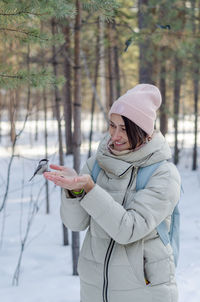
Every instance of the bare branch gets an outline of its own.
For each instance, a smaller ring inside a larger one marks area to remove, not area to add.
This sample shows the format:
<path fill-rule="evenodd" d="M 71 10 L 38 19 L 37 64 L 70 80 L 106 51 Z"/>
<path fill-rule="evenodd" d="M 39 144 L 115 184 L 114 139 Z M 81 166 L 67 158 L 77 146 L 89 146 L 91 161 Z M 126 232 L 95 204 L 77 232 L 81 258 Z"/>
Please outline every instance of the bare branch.
<path fill-rule="evenodd" d="M 28 236 L 31 226 L 33 222 L 33 220 L 38 211 L 38 201 L 41 193 L 44 187 L 44 184 L 43 184 L 40 189 L 36 200 L 33 205 L 32 211 L 28 221 L 25 235 L 22 241 L 21 242 L 21 248 L 19 257 L 18 261 L 13 278 L 12 283 L 12 285 L 16 285 L 17 287 L 19 280 L 20 270 L 22 258 L 25 247 L 26 242 L 28 238 Z M 31 202 L 32 200 L 32 195 L 31 197 Z"/>
<path fill-rule="evenodd" d="M 6 189 L 3 200 L 2 205 L 0 207 L 0 212 L 2 211 L 5 205 L 7 198 L 9 189 L 10 181 L 10 176 L 11 168 L 15 153 L 15 148 L 17 140 L 20 136 L 24 130 L 25 128 L 26 123 L 30 114 L 30 86 L 28 86 L 27 103 L 27 110 L 23 125 L 20 131 L 15 136 L 12 147 L 12 152 L 10 160 L 8 166 L 7 174 Z M 29 69 L 29 62 L 28 64 L 28 71 Z M 29 52 L 28 55 L 29 57 Z M 2 235 L 3 237 L 3 234 Z"/>

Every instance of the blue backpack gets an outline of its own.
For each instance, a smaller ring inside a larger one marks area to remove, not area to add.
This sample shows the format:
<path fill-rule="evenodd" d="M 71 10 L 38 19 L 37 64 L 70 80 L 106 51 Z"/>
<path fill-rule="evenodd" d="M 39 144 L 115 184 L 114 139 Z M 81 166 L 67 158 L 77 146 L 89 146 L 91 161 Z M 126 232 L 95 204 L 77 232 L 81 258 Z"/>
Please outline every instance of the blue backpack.
<path fill-rule="evenodd" d="M 175 266 L 177 266 L 179 253 L 179 237 L 180 217 L 180 213 L 177 204 L 171 216 L 171 221 L 170 230 L 168 233 L 168 229 L 165 221 L 163 221 L 158 225 L 156 229 L 160 237 L 160 238 L 164 245 L 171 244 L 173 251 Z M 136 191 L 143 189 L 144 189 L 149 180 L 151 176 L 154 172 L 163 162 L 162 161 L 148 166 L 139 168 L 136 181 Z M 96 160 L 95 161 L 92 171 L 92 175 L 91 175 L 95 183 L 96 183 L 97 178 L 101 169 Z"/>

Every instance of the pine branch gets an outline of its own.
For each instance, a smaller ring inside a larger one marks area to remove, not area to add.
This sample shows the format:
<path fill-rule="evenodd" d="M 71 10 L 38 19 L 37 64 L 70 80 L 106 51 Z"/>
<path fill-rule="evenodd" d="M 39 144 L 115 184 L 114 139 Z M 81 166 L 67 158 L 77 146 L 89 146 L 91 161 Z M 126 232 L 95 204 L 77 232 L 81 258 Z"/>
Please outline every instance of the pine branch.
<path fill-rule="evenodd" d="M 10 75 L 0 74 L 0 77 L 5 78 L 19 79 L 20 79 L 20 80 L 24 78 L 21 76 L 14 75 Z"/>
<path fill-rule="evenodd" d="M 0 16 L 13 16 L 26 15 L 41 16 L 48 15 L 48 13 L 35 13 L 28 11 L 18 11 L 20 12 L 12 13 L 1 13 L 0 11 Z"/>
<path fill-rule="evenodd" d="M 108 0 L 110 1 L 104 0 L 84 0 L 82 4 L 83 5 L 83 9 L 88 10 L 86 11 L 98 12 L 103 15 L 105 16 L 108 21 L 112 20 L 112 18 L 115 14 L 116 9 L 118 9 L 120 5 L 116 0 Z"/>
<path fill-rule="evenodd" d="M 46 38 L 42 38 L 41 36 L 37 35 L 30 31 L 21 30 L 17 29 L 7 28 L 0 28 L 0 30 L 4 31 L 8 31 L 20 33 L 27 35 L 27 36 L 31 36 L 35 38 L 39 38 L 38 39 L 47 41 L 50 39 Z"/>
<path fill-rule="evenodd" d="M 32 87 L 44 87 L 47 85 L 62 85 L 64 82 L 64 78 L 60 76 L 56 80 L 51 71 L 46 69 L 42 69 L 38 71 L 38 69 L 31 69 L 29 73 L 27 70 L 21 70 L 16 73 L 14 73 L 14 71 L 12 75 L 12 69 L 9 73 L 1 73 L 0 76 L 0 87 L 9 88 L 15 88 L 20 86 L 29 84 L 31 88 Z"/>

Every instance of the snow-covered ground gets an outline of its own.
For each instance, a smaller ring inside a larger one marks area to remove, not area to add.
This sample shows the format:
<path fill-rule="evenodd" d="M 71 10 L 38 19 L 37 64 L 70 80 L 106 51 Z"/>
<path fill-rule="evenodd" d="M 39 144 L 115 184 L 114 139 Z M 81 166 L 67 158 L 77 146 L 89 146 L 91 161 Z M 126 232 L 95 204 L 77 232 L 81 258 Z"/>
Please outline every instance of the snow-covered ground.
<path fill-rule="evenodd" d="M 39 126 L 40 131 L 38 141 L 34 142 L 34 122 L 28 123 L 22 136 L 17 144 L 16 154 L 20 156 L 15 157 L 11 169 L 10 184 L 8 197 L 5 210 L 0 213 L 0 302 L 79 302 L 79 278 L 72 275 L 71 246 L 63 247 L 62 226 L 59 214 L 60 200 L 60 190 L 49 184 L 50 200 L 50 214 L 45 214 L 45 192 L 44 181 L 42 177 L 36 177 L 32 183 L 28 181 L 39 159 L 44 157 L 43 121 Z M 191 134 L 189 138 L 185 135 L 180 137 L 185 148 L 181 153 L 181 161 L 178 168 L 181 174 L 184 192 L 180 201 L 181 221 L 181 250 L 179 264 L 177 270 L 177 278 L 180 298 L 178 302 L 200 302 L 200 190 L 200 171 L 191 172 L 191 149 L 192 141 Z M 6 177 L 10 154 L 9 139 L 6 134 L 8 130 L 6 121 L 2 130 L 4 135 L 1 142 L 0 151 L 0 207 L 2 202 L 5 191 Z M 49 158 L 51 163 L 58 163 L 58 144 L 55 122 L 49 121 L 48 127 L 49 131 Z M 20 253 L 21 243 L 26 233 L 31 214 L 35 213 L 31 224 L 22 259 L 18 286 L 12 284 Z M 87 141 L 82 145 L 82 164 L 87 156 Z M 67 156 L 64 164 L 72 166 L 72 157 Z M 100 136 L 96 135 L 93 146 L 95 150 Z M 167 138 L 171 144 L 173 140 L 172 135 L 168 135 Z M 88 130 L 88 123 L 82 129 Z M 81 242 L 85 234 L 81 233 Z M 69 231 L 69 238 L 71 243 L 71 235 Z"/>

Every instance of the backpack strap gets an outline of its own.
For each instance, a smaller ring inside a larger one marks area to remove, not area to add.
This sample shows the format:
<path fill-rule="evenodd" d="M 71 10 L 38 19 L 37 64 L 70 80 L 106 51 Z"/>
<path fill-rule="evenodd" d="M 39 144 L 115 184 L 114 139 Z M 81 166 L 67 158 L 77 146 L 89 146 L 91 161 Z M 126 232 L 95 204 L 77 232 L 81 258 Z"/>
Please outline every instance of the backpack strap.
<path fill-rule="evenodd" d="M 139 168 L 136 181 L 136 191 L 143 189 L 144 189 L 153 173 L 154 173 L 159 166 L 166 161 L 162 161 L 148 166 Z M 166 245 L 170 242 L 168 231 L 168 229 L 165 221 L 162 221 L 157 227 L 156 229 L 160 237 L 165 246 Z"/>
<path fill-rule="evenodd" d="M 97 178 L 101 169 L 96 159 L 95 158 L 94 166 L 93 164 L 92 172 L 91 176 L 94 182 L 96 183 Z"/>
<path fill-rule="evenodd" d="M 150 178 L 154 172 L 163 162 L 163 161 L 144 167 L 140 167 L 138 171 L 136 182 L 136 191 L 140 190 L 145 188 Z"/>
<path fill-rule="evenodd" d="M 159 235 L 161 240 L 165 246 L 169 243 L 170 243 L 169 235 L 167 226 L 165 221 L 162 221 L 156 228 L 157 231 Z"/>
<path fill-rule="evenodd" d="M 175 266 L 177 266 L 178 262 L 179 251 L 180 247 L 179 233 L 180 227 L 180 214 L 178 206 L 178 203 L 175 208 L 171 217 L 171 222 L 169 235 L 170 239 L 170 242 L 173 249 L 174 258 Z"/>

